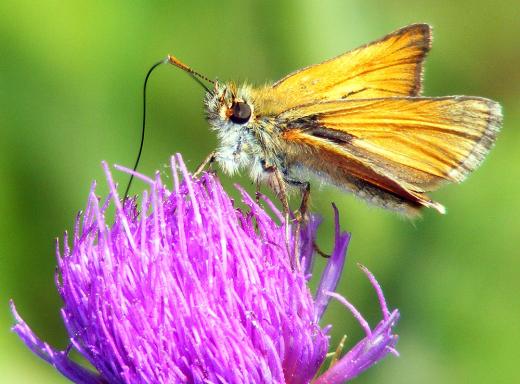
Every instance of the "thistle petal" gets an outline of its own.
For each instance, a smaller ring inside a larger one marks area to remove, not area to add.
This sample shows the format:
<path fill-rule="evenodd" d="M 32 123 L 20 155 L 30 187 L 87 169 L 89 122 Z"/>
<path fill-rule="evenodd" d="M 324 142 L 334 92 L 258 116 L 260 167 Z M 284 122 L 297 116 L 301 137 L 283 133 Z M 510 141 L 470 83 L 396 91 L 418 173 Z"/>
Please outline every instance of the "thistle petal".
<path fill-rule="evenodd" d="M 268 199 L 261 197 L 270 213 L 238 186 L 246 210 L 237 208 L 214 175 L 205 173 L 197 180 L 190 176 L 181 158 L 178 154 L 171 159 L 173 186 L 171 190 L 164 186 L 158 174 L 152 179 L 137 173 L 133 174 L 149 186 L 142 194 L 139 209 L 135 199 L 120 200 L 108 165 L 103 164 L 110 191 L 106 201 L 100 202 L 92 185 L 85 211 L 76 218 L 73 237 L 65 235 L 62 249 L 57 248 L 56 286 L 63 301 L 62 317 L 70 338 L 69 347 L 62 351 L 54 349 L 37 338 L 11 305 L 16 324 L 13 329 L 34 353 L 54 366 L 62 374 L 76 383 L 161 383 L 165 382 L 212 383 L 308 383 L 314 379 L 327 354 L 330 326 L 320 327 L 319 321 L 331 297 L 344 300 L 333 292 L 339 281 L 350 236 L 340 231 L 338 213 L 336 207 L 336 237 L 334 251 L 329 261 L 314 300 L 307 284 L 312 269 L 314 244 L 320 218 L 311 215 L 308 225 L 302 228 L 298 251 L 302 261 L 302 270 L 295 270 L 290 263 L 282 216 Z M 380 288 L 369 273 L 383 306 L 384 321 L 316 382 L 341 377 L 353 377 L 389 351 L 394 344 L 387 341 L 390 330 L 397 317 L 397 311 L 389 313 Z M 71 347 L 83 355 L 97 371 L 92 372 L 68 358 Z M 294 231 L 291 230 L 289 249 L 294 249 Z M 116 167 L 130 173 L 134 171 Z"/>

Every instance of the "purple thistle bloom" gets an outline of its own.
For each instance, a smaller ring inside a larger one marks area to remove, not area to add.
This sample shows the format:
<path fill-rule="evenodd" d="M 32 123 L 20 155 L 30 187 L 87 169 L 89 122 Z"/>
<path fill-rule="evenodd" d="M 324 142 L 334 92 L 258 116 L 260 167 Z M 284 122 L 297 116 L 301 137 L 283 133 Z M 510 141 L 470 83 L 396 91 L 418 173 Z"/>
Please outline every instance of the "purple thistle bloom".
<path fill-rule="evenodd" d="M 61 313 L 70 338 L 70 346 L 63 351 L 56 350 L 36 337 L 11 304 L 16 323 L 13 329 L 31 350 L 75 383 L 307 383 L 342 383 L 355 377 L 394 350 L 397 337 L 391 333 L 399 312 L 388 310 L 381 289 L 371 274 L 363 268 L 377 292 L 383 314 L 382 320 L 373 331 L 356 309 L 340 295 L 334 293 L 344 265 L 350 234 L 340 232 L 338 213 L 335 207 L 336 223 L 335 245 L 314 299 L 307 285 L 313 263 L 313 243 L 320 220 L 312 215 L 298 242 L 301 270 L 292 268 L 287 248 L 282 215 L 267 198 L 261 197 L 277 219 L 273 220 L 249 195 L 239 188 L 246 212 L 235 206 L 214 175 L 205 173 L 199 180 L 189 176 L 181 157 L 172 158 L 174 191 L 167 190 L 158 175 L 154 180 L 135 174 L 151 186 L 143 193 L 140 211 L 131 198 L 121 205 L 108 166 L 104 165 L 110 189 L 110 196 L 100 205 L 93 184 L 85 212 L 77 218 L 70 249 L 66 233 L 62 252 L 57 245 L 58 268 L 56 283 L 64 304 Z M 329 348 L 329 326 L 320 327 L 319 322 L 332 296 L 350 309 L 365 330 L 366 337 L 319 376 Z M 82 367 L 67 356 L 73 347 L 91 363 L 97 372 Z M 111 203 L 115 206 L 114 223 L 110 226 L 104 222 Z M 292 248 L 295 242 L 292 237 L 289 242 Z M 179 180 L 178 167 L 184 180 Z"/>

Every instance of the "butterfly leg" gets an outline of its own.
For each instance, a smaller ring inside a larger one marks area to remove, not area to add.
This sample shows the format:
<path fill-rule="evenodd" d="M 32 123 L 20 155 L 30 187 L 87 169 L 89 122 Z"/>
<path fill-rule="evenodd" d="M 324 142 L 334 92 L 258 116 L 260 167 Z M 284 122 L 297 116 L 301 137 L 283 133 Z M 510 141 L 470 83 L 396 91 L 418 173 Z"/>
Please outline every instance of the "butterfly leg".
<path fill-rule="evenodd" d="M 196 169 L 194 173 L 193 172 L 193 177 L 197 177 L 206 167 L 206 166 L 210 165 L 215 161 L 216 151 L 212 151 L 203 161 Z"/>
<path fill-rule="evenodd" d="M 295 213 L 296 225 L 295 229 L 294 252 L 298 261 L 299 261 L 299 243 L 301 230 L 302 226 L 307 222 L 307 210 L 309 201 L 310 193 L 310 183 L 306 181 L 301 181 L 285 177 L 284 180 L 287 184 L 300 189 L 302 193 L 302 200 L 299 209 Z M 314 248 L 318 249 L 315 243 L 313 243 Z"/>
<path fill-rule="evenodd" d="M 299 210 L 299 214 L 300 218 L 298 221 L 301 221 L 306 222 L 307 220 L 307 210 L 309 202 L 310 192 L 310 184 L 309 182 L 305 182 L 303 183 L 302 184 L 302 199 Z"/>
<path fill-rule="evenodd" d="M 294 187 L 299 188 L 302 192 L 302 200 L 299 209 L 295 213 L 296 224 L 295 231 L 294 249 L 294 253 L 299 261 L 299 244 L 302 222 L 305 224 L 306 220 L 306 213 L 309 199 L 310 191 L 310 183 L 292 179 L 286 177 L 284 179 L 286 183 Z"/>
<path fill-rule="evenodd" d="M 299 209 L 295 213 L 295 217 L 297 222 L 306 221 L 306 215 L 309 201 L 310 193 L 310 183 L 292 179 L 285 177 L 284 180 L 287 184 L 300 189 L 302 193 L 302 198 L 301 203 Z"/>
<path fill-rule="evenodd" d="M 258 205 L 260 202 L 261 193 L 260 190 L 260 183 L 258 182 L 256 182 L 255 200 Z"/>
<path fill-rule="evenodd" d="M 296 234 L 299 235 L 301 228 L 302 222 L 304 226 L 308 219 L 307 212 L 309 203 L 310 193 L 310 182 L 302 182 L 297 180 L 287 179 L 286 180 L 289 184 L 294 186 L 300 188 L 302 192 L 302 198 L 301 202 L 300 207 L 296 214 L 296 218 L 297 222 L 296 227 Z M 330 255 L 322 251 L 318 246 L 314 240 L 313 245 L 314 251 L 324 258 L 329 258 Z"/>
<path fill-rule="evenodd" d="M 285 243 L 288 254 L 289 255 L 293 254 L 294 256 L 291 260 L 291 264 L 293 268 L 295 267 L 299 268 L 299 258 L 297 254 L 292 252 L 291 251 L 289 242 L 290 238 L 290 210 L 288 200 L 288 196 L 286 186 L 287 182 L 284 177 L 284 174 L 280 171 L 276 165 L 271 165 L 264 162 L 262 163 L 264 170 L 272 174 L 274 179 L 271 182 L 271 186 L 277 196 L 281 200 L 284 216 Z M 295 242 L 295 246 L 297 246 L 297 239 Z M 297 233 L 295 239 L 299 237 Z"/>
<path fill-rule="evenodd" d="M 276 192 L 282 204 L 285 220 L 285 232 L 287 245 L 288 245 L 289 235 L 289 225 L 290 215 L 289 217 L 290 210 L 288 201 L 288 197 L 285 183 L 282 173 L 274 166 L 274 175 L 277 183 Z"/>

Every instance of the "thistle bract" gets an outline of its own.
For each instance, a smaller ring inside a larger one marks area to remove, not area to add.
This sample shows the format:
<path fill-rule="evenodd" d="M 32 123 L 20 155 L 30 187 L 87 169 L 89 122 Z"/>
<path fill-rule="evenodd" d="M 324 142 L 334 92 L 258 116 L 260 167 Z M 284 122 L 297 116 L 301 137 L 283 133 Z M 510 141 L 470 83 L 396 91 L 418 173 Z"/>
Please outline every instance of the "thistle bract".
<path fill-rule="evenodd" d="M 354 377 L 392 351 L 397 340 L 391 329 L 398 317 L 398 311 L 389 312 L 378 284 L 369 272 L 365 270 L 378 294 L 384 318 L 373 331 L 350 303 L 334 292 L 344 265 L 349 235 L 340 231 L 337 210 L 335 246 L 314 298 L 307 285 L 313 262 L 314 239 L 320 219 L 312 215 L 296 240 L 293 231 L 287 248 L 282 215 L 266 197 L 260 204 L 239 188 L 245 210 L 238 208 L 224 190 L 215 176 L 207 173 L 197 180 L 189 175 L 179 155 L 172 159 L 173 190 L 164 186 L 159 175 L 152 179 L 135 174 L 149 185 L 137 209 L 135 199 L 119 200 L 111 174 L 105 165 L 111 195 L 101 204 L 92 186 L 85 212 L 77 217 L 72 239 L 65 237 L 62 250 L 57 247 L 58 267 L 56 283 L 64 304 L 61 313 L 70 338 L 70 345 L 64 350 L 56 350 L 37 338 L 11 305 L 17 324 L 12 328 L 32 350 L 75 383 L 310 383 L 342 383 Z M 332 296 L 343 303 L 365 327 L 366 337 L 330 367 L 320 370 L 329 348 L 328 326 L 322 327 L 318 324 Z M 84 356 L 96 371 L 84 368 L 68 357 L 72 347 Z M 106 223 L 112 206 L 115 212 L 112 225 Z M 296 268 L 291 261 L 296 255 L 300 258 Z M 272 215 L 266 213 L 262 206 L 267 206 Z"/>

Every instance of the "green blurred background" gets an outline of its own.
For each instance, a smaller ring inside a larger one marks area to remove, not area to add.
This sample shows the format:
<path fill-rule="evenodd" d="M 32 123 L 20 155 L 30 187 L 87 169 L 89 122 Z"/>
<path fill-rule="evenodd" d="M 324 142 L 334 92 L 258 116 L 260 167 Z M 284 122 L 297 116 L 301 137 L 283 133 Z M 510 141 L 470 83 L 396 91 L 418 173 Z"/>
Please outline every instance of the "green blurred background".
<path fill-rule="evenodd" d="M 434 26 L 434 45 L 426 64 L 425 95 L 434 96 L 461 94 L 486 96 L 503 103 L 505 123 L 496 146 L 483 166 L 462 185 L 446 187 L 433 196 L 449 208 L 445 217 L 428 210 L 421 219 L 412 222 L 372 207 L 328 187 L 313 193 L 313 209 L 326 215 L 319 242 L 325 250 L 332 244 L 331 200 L 340 205 L 342 226 L 353 233 L 348 263 L 339 289 L 374 323 L 379 317 L 375 295 L 355 263 L 366 264 L 378 278 L 392 307 L 398 307 L 403 315 L 398 327 L 400 358 L 390 357 L 357 380 L 361 383 L 519 383 L 520 307 L 520 198 L 520 103 L 519 1 L 300 1 L 105 1 L 1 1 L 0 6 L 0 127 L 0 173 L 2 184 L 0 191 L 0 383 L 66 383 L 52 368 L 31 354 L 9 330 L 13 322 L 8 309 L 8 298 L 15 299 L 18 309 L 39 336 L 60 348 L 67 346 L 66 335 L 59 316 L 60 301 L 54 287 L 54 238 L 71 227 L 76 211 L 84 206 L 90 182 L 97 178 L 105 191 L 100 160 L 132 166 L 138 145 L 143 77 L 150 65 L 170 52 L 210 77 L 265 83 L 308 64 L 319 62 L 411 23 L 424 21 Z M 150 175 L 155 169 L 165 170 L 170 154 L 181 151 L 192 170 L 216 144 L 202 116 L 201 89 L 179 70 L 165 66 L 154 73 L 150 81 L 148 133 L 140 171 Z M 342 306 L 333 303 L 325 321 L 334 323 L 332 347 L 343 333 L 348 333 L 350 345 L 361 336 L 361 329 Z M 250 187 L 248 179 L 222 177 L 229 187 L 237 181 Z M 121 184 L 128 179 L 118 174 Z M 133 192 L 143 187 L 136 183 Z"/>

